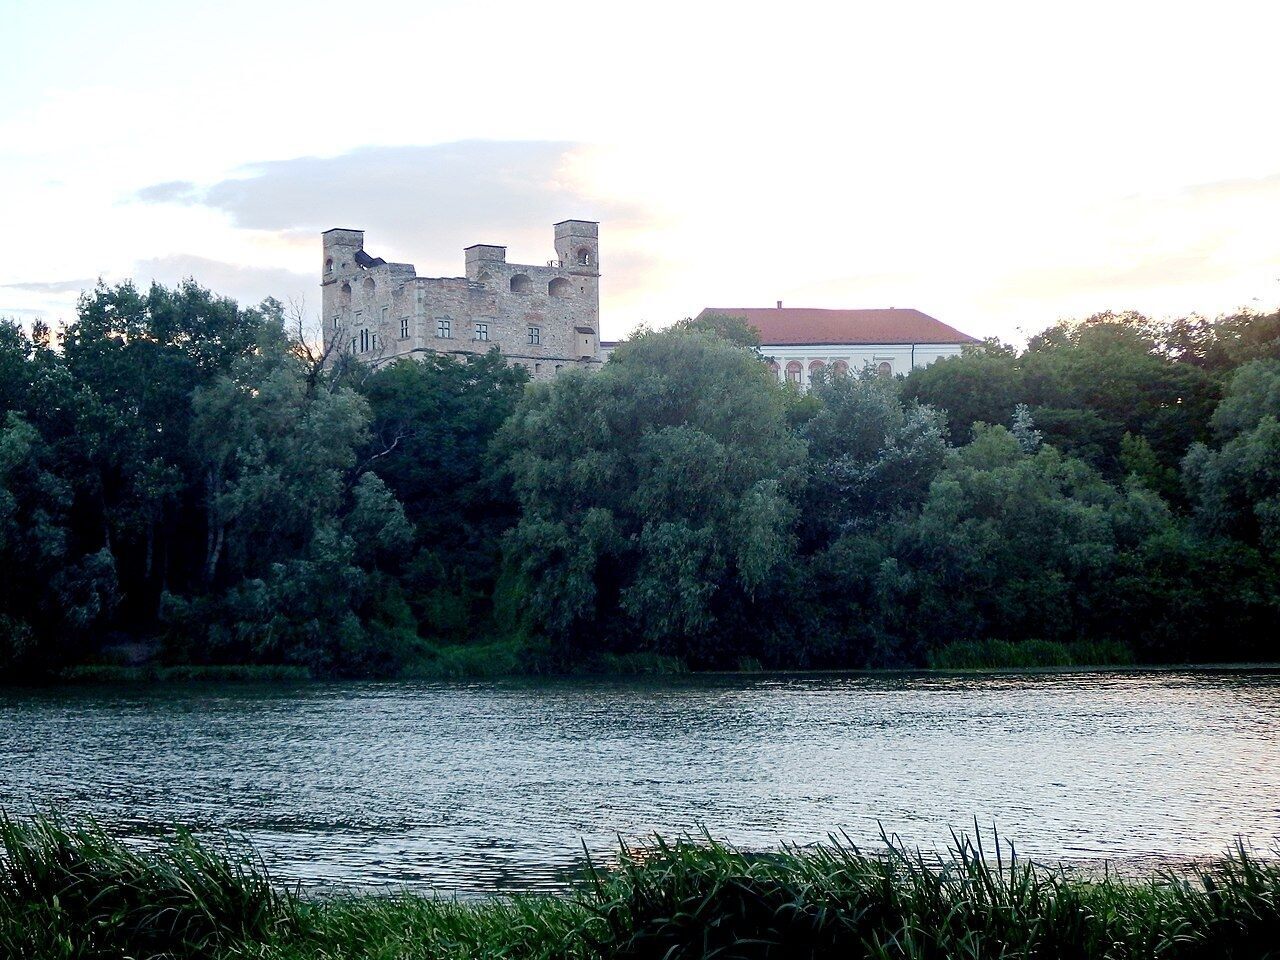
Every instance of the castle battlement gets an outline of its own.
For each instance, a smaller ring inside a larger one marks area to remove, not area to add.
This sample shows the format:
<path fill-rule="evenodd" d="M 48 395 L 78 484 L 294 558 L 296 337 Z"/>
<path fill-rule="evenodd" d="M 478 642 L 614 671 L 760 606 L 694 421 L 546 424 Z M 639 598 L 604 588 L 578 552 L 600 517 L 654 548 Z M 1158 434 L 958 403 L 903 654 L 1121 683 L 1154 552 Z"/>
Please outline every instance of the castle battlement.
<path fill-rule="evenodd" d="M 507 263 L 505 246 L 477 244 L 464 249 L 465 277 L 419 277 L 413 264 L 387 262 L 364 249 L 364 230 L 336 227 L 322 233 L 323 260 L 321 282 L 325 345 L 336 355 L 347 352 L 376 366 L 404 356 L 437 353 L 465 356 L 497 348 L 510 363 L 524 365 L 536 379 L 547 379 L 568 368 L 596 368 L 601 362 L 599 350 L 599 274 L 598 223 L 570 219 L 554 225 L 554 258 L 543 264 Z"/>

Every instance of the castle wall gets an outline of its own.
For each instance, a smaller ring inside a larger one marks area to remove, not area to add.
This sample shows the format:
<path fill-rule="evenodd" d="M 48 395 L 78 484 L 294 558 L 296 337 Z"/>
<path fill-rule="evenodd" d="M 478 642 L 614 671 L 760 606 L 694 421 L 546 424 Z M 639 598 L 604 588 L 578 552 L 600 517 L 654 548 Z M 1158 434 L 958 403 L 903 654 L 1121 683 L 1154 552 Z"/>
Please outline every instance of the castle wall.
<path fill-rule="evenodd" d="M 524 365 L 535 379 L 549 379 L 566 369 L 599 367 L 599 285 L 597 225 L 583 221 L 567 221 L 556 225 L 556 253 L 571 251 L 575 259 L 560 257 L 546 265 L 508 264 L 503 247 L 480 245 L 466 250 L 466 277 L 442 278 L 417 277 L 413 265 L 376 262 L 363 252 L 363 231 L 333 229 L 325 233 L 322 300 L 326 344 L 377 366 L 403 356 L 432 352 L 463 356 L 498 349 L 510 363 Z"/>

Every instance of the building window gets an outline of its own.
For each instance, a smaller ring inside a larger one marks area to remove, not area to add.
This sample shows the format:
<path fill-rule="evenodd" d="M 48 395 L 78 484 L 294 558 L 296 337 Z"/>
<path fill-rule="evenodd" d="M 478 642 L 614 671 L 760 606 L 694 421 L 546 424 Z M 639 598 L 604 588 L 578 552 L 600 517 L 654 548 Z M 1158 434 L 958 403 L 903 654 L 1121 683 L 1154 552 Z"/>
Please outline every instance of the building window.
<path fill-rule="evenodd" d="M 325 274 L 331 274 L 333 270 L 333 262 L 332 258 L 328 258 L 325 262 Z"/>
<path fill-rule="evenodd" d="M 562 365 L 560 364 L 556 364 L 555 367 L 555 372 L 558 376 L 562 370 Z"/>
<path fill-rule="evenodd" d="M 488 324 L 479 322 L 475 323 L 474 338 L 477 341 L 488 341 L 489 337 Z"/>
<path fill-rule="evenodd" d="M 888 361 L 881 361 L 877 367 L 877 374 L 882 378 L 887 379 L 893 376 L 892 364 Z"/>
<path fill-rule="evenodd" d="M 401 339 L 407 339 L 409 336 L 409 319 L 407 318 L 401 318 L 400 323 L 400 335 Z"/>
<path fill-rule="evenodd" d="M 570 281 L 562 277 L 551 280 L 548 286 L 548 292 L 551 297 L 568 297 L 571 293 L 571 285 Z"/>
<path fill-rule="evenodd" d="M 577 262 L 581 265 L 589 265 L 591 262 L 591 254 L 589 249 L 584 247 L 579 249 L 577 252 Z"/>
<path fill-rule="evenodd" d="M 335 313 L 332 318 L 332 326 L 335 331 L 339 328 L 341 315 L 340 313 Z"/>
<path fill-rule="evenodd" d="M 777 362 L 773 360 L 768 360 L 767 365 L 775 381 L 780 378 L 780 368 Z"/>
<path fill-rule="evenodd" d="M 381 308 L 381 322 L 385 325 L 388 318 L 389 308 L 385 306 Z"/>
<path fill-rule="evenodd" d="M 442 338 L 451 338 L 451 321 L 448 319 L 437 319 L 437 337 Z"/>
<path fill-rule="evenodd" d="M 509 285 L 511 292 L 523 294 L 528 292 L 531 286 L 531 280 L 527 275 L 521 274 L 517 274 L 511 278 Z"/>
<path fill-rule="evenodd" d="M 786 379 L 788 383 L 799 385 L 802 381 L 802 376 L 803 368 L 800 362 L 794 360 L 789 362 L 786 367 Z"/>
<path fill-rule="evenodd" d="M 540 345 L 540 327 L 536 326 L 528 326 L 528 341 L 529 345 Z"/>
<path fill-rule="evenodd" d="M 360 332 L 360 353 L 368 352 L 371 348 L 371 341 L 369 329 L 362 329 Z"/>
<path fill-rule="evenodd" d="M 832 376 L 847 376 L 849 373 L 849 367 L 847 362 L 843 360 L 835 360 L 832 365 Z"/>
<path fill-rule="evenodd" d="M 351 342 L 351 350 L 353 354 L 357 352 L 357 341 L 354 337 Z"/>
<path fill-rule="evenodd" d="M 541 363 L 534 363 L 534 370 L 535 374 L 541 374 Z"/>

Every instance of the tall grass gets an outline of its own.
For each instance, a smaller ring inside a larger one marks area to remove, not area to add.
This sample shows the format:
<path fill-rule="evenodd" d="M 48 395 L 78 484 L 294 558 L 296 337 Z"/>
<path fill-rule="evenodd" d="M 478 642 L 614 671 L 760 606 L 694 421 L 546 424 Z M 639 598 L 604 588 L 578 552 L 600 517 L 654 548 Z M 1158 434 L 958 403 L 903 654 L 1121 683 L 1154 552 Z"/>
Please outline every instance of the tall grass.
<path fill-rule="evenodd" d="M 948 854 L 932 858 L 887 841 L 882 851 L 866 853 L 844 838 L 816 846 L 754 854 L 702 839 L 656 840 L 644 848 L 625 850 L 610 868 L 590 870 L 584 886 L 566 895 L 460 902 L 413 895 L 318 898 L 297 897 L 271 883 L 259 863 L 181 834 L 149 853 L 126 846 L 98 827 L 4 818 L 0 820 L 0 956 L 62 960 L 158 957 L 255 960 L 456 960 L 479 957 L 525 960 L 631 958 L 638 960 L 806 960 L 825 957 L 918 960 L 1033 958 L 1073 960 L 1238 960 L 1280 957 L 1280 866 L 1237 849 L 1215 864 L 1135 881 L 1107 874 L 1089 879 L 1035 866 L 1012 855 L 997 839 L 956 837 Z"/>
<path fill-rule="evenodd" d="M 231 849 L 200 842 L 180 832 L 156 849 L 144 851 L 128 846 L 94 823 L 71 825 L 57 818 L 16 819 L 0 814 L 0 957 L 60 960 L 119 960 L 126 957 L 215 957 L 249 942 L 267 942 L 289 934 L 298 927 L 295 897 L 270 882 L 261 866 L 248 855 L 238 855 Z"/>

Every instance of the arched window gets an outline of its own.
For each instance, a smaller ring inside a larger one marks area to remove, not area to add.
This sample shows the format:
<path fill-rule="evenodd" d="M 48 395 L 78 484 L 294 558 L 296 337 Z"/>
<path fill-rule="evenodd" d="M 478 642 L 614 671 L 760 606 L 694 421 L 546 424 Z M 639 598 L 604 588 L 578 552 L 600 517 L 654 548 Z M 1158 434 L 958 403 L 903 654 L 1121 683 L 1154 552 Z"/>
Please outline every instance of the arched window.
<path fill-rule="evenodd" d="M 345 281 L 339 289 L 339 305 L 345 307 L 349 306 L 351 301 L 352 291 L 350 284 Z"/>
<path fill-rule="evenodd" d="M 780 375 L 780 368 L 778 363 L 774 360 L 771 359 L 767 361 L 767 365 L 772 375 L 775 380 L 779 379 Z"/>
<path fill-rule="evenodd" d="M 568 297 L 571 293 L 571 283 L 566 278 L 556 278 L 551 280 L 548 286 L 548 292 L 551 297 Z"/>
<path fill-rule="evenodd" d="M 372 296 L 375 290 L 376 286 L 374 279 L 371 277 L 366 277 L 363 283 L 363 290 L 366 297 Z"/>
<path fill-rule="evenodd" d="M 531 285 L 531 280 L 527 275 L 521 274 L 517 274 L 512 277 L 510 281 L 510 289 L 512 293 L 523 294 L 529 292 Z"/>
<path fill-rule="evenodd" d="M 847 362 L 843 360 L 835 360 L 832 364 L 832 376 L 847 376 L 849 372 L 849 366 Z"/>
<path fill-rule="evenodd" d="M 820 360 L 813 360 L 809 365 L 809 371 L 811 375 L 821 370 L 825 367 L 824 361 Z"/>
<path fill-rule="evenodd" d="M 476 279 L 480 282 L 488 282 L 491 278 L 490 272 L 486 270 L 480 272 Z"/>
<path fill-rule="evenodd" d="M 798 361 L 794 360 L 787 363 L 786 370 L 786 379 L 788 383 L 799 385 L 802 381 L 803 369 L 802 364 Z"/>
<path fill-rule="evenodd" d="M 583 265 L 590 265 L 591 261 L 591 251 L 587 248 L 579 248 L 576 255 L 578 264 Z"/>
<path fill-rule="evenodd" d="M 327 258 L 325 261 L 324 270 L 326 275 L 331 274 L 333 269 L 333 262 L 332 258 Z"/>
<path fill-rule="evenodd" d="M 876 371 L 879 377 L 887 379 L 891 378 L 893 374 L 892 364 L 888 361 L 881 361 L 877 366 Z"/>

